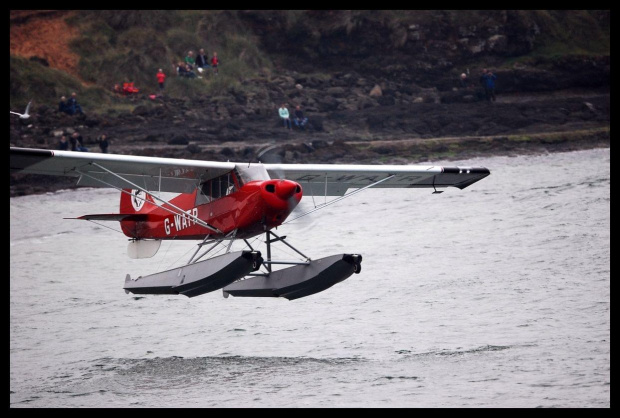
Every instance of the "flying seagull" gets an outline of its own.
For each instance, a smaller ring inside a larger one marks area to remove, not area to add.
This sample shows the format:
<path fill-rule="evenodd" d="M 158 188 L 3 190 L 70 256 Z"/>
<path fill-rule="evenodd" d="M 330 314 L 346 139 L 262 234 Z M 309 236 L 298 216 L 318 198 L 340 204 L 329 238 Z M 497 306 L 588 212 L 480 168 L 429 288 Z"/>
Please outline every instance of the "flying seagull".
<path fill-rule="evenodd" d="M 27 106 L 25 110 L 24 114 L 21 114 L 16 112 L 10 111 L 11 115 L 12 114 L 18 115 L 21 119 L 28 119 L 30 116 L 29 111 L 31 103 L 31 101 L 30 101 Z"/>

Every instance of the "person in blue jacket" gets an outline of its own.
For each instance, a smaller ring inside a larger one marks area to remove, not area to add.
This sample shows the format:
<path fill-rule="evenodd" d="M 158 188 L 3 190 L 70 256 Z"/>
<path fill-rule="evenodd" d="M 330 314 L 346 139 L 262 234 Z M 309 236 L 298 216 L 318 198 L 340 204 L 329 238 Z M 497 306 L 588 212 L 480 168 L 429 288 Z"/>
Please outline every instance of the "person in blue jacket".
<path fill-rule="evenodd" d="M 308 118 L 304 116 L 303 112 L 300 107 L 301 106 L 297 105 L 294 113 L 295 115 L 294 122 L 296 126 L 302 130 L 305 130 L 305 127 L 308 121 Z"/>
<path fill-rule="evenodd" d="M 64 96 L 62 96 L 59 103 L 58 107 L 58 111 L 61 112 L 65 113 L 69 113 L 67 101 L 66 103 L 66 97 Z"/>
<path fill-rule="evenodd" d="M 65 135 L 62 135 L 59 141 L 58 148 L 60 150 L 67 151 L 69 148 L 69 143 Z"/>
<path fill-rule="evenodd" d="M 481 76 L 480 81 L 484 89 L 487 101 L 496 101 L 495 90 L 495 81 L 498 77 L 496 75 L 486 69 L 483 69 L 483 73 Z"/>
<path fill-rule="evenodd" d="M 67 106 L 66 107 L 68 111 L 66 112 L 72 115 L 77 113 L 82 114 L 83 114 L 83 112 L 82 108 L 78 103 L 76 98 L 76 94 L 74 91 L 71 96 L 67 102 Z"/>

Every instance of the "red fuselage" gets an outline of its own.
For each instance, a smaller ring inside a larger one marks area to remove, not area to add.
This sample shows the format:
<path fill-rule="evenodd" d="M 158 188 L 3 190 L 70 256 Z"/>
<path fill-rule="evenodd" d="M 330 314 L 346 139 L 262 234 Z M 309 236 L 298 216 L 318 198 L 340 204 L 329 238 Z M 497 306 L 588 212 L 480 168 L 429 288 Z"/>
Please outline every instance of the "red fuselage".
<path fill-rule="evenodd" d="M 136 213 L 147 215 L 145 221 L 124 220 L 120 222 L 124 234 L 132 238 L 147 239 L 203 239 L 207 236 L 220 237 L 236 229 L 236 238 L 248 238 L 262 233 L 280 225 L 298 204 L 302 197 L 302 188 L 298 183 L 288 180 L 266 180 L 249 182 L 230 194 L 196 205 L 198 190 L 190 194 L 182 194 L 169 201 L 175 206 L 218 229 L 222 233 L 217 233 L 199 224 L 190 217 L 168 211 L 148 203 Z M 178 212 L 169 205 L 161 205 Z M 121 212 L 123 212 L 123 202 L 121 198 Z"/>

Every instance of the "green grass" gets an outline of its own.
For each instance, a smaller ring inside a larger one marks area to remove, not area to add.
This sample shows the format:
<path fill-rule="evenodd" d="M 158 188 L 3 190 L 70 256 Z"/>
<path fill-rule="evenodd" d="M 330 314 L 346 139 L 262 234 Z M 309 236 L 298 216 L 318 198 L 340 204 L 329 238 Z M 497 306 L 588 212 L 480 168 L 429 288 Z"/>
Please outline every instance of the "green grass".
<path fill-rule="evenodd" d="M 24 107 L 31 99 L 35 105 L 45 104 L 52 107 L 56 107 L 61 96 L 68 96 L 73 92 L 77 92 L 78 100 L 85 108 L 98 106 L 102 103 L 110 100 L 110 94 L 99 86 L 86 87 L 77 79 L 62 71 L 50 68 L 33 61 L 23 58 L 10 55 L 10 107 L 18 109 Z"/>
<path fill-rule="evenodd" d="M 137 104 L 128 102 L 126 98 L 113 93 L 110 89 L 106 89 L 98 85 L 86 86 L 78 79 L 69 75 L 65 72 L 44 66 L 39 63 L 20 57 L 10 56 L 10 110 L 22 111 L 31 99 L 34 106 L 46 105 L 56 109 L 61 96 L 69 97 L 72 92 L 76 92 L 79 103 L 87 114 L 105 113 L 110 111 L 131 112 Z"/>
<path fill-rule="evenodd" d="M 527 135 L 513 135 L 508 137 L 509 140 L 515 142 L 529 142 L 532 140 L 531 136 Z"/>
<path fill-rule="evenodd" d="M 168 75 L 166 93 L 175 98 L 222 94 L 230 88 L 242 88 L 239 81 L 256 76 L 260 71 L 268 71 L 273 65 L 259 46 L 259 42 L 241 23 L 236 12 L 183 10 L 179 11 L 124 11 L 113 13 L 106 11 L 79 11 L 80 18 L 73 18 L 72 23 L 78 25 L 82 35 L 72 43 L 72 50 L 80 55 L 79 70 L 80 78 L 108 89 L 124 82 L 132 82 L 143 91 L 155 91 L 157 87 L 155 75 L 160 67 Z M 209 59 L 216 50 L 220 61 L 220 74 L 216 77 L 193 80 L 177 79 L 176 74 L 176 63 L 184 61 L 187 51 L 192 50 L 196 56 L 199 48 L 204 48 Z"/>
<path fill-rule="evenodd" d="M 143 105 L 143 103 L 135 104 L 137 103 L 123 102 L 112 102 L 108 104 L 102 109 L 109 114 L 125 114 L 133 112 L 133 111 L 137 105 Z"/>
<path fill-rule="evenodd" d="M 179 77 L 175 76 L 170 76 L 166 81 L 165 94 L 171 97 L 192 99 L 194 98 L 208 96 L 208 80 L 195 78 L 193 79 Z"/>
<path fill-rule="evenodd" d="M 508 65 L 517 62 L 525 63 L 535 61 L 551 62 L 570 56 L 594 56 L 610 54 L 610 39 L 609 14 L 604 11 L 570 10 L 556 11 L 540 10 L 518 11 L 523 27 L 537 27 L 540 32 L 536 37 L 534 48 L 530 53 L 506 60 Z"/>

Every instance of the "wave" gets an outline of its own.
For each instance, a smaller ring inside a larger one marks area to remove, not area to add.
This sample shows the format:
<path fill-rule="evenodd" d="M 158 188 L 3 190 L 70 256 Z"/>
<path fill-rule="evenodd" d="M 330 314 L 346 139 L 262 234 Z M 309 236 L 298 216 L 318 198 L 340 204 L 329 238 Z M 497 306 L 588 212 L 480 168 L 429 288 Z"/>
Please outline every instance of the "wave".
<path fill-rule="evenodd" d="M 512 346 L 503 346 L 487 345 L 471 349 L 461 350 L 460 349 L 452 350 L 447 349 L 445 350 L 436 350 L 427 352 L 419 353 L 414 353 L 409 350 L 397 350 L 396 353 L 410 357 L 444 356 L 460 356 L 470 354 L 476 354 L 495 351 L 499 351 L 506 350 L 512 348 Z"/>

